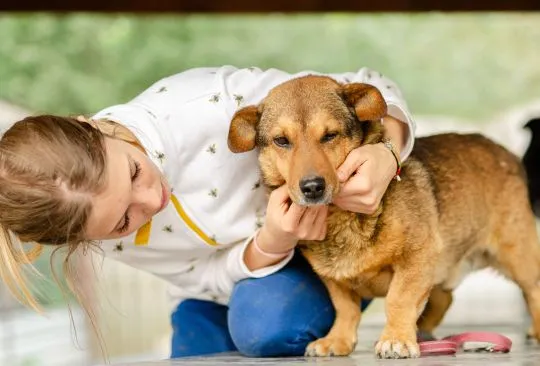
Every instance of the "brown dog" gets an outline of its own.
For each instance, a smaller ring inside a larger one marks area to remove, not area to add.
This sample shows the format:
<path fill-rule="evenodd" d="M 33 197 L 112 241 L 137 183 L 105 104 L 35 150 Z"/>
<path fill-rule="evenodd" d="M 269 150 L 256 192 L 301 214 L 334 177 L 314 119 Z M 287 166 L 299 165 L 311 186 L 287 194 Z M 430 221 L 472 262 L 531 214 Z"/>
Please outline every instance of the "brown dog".
<path fill-rule="evenodd" d="M 258 147 L 260 164 L 265 185 L 271 189 L 287 183 L 292 201 L 304 205 L 330 204 L 327 238 L 322 241 L 300 242 L 301 251 L 324 282 L 336 310 L 336 318 L 328 335 L 311 343 L 305 353 L 314 356 L 347 355 L 354 350 L 361 313 L 358 305 L 362 297 L 386 297 L 387 322 L 376 348 L 376 354 L 383 358 L 419 357 L 416 329 L 429 333 L 440 323 L 452 300 L 452 292 L 465 275 L 476 269 L 492 266 L 517 283 L 524 293 L 533 321 L 533 335 L 538 339 L 540 335 L 540 248 L 523 172 L 519 159 L 497 144 L 479 135 L 446 134 L 417 139 L 414 150 L 402 169 L 402 182 L 392 181 L 376 213 L 370 216 L 343 211 L 331 204 L 332 197 L 340 190 L 335 170 L 353 149 L 361 145 L 380 142 L 382 137 L 381 119 L 387 110 L 383 97 L 374 86 L 356 83 L 343 85 L 328 77 L 311 75 L 291 80 L 274 88 L 259 106 L 250 106 L 237 111 L 230 125 L 229 148 L 234 152 L 244 152 Z"/>

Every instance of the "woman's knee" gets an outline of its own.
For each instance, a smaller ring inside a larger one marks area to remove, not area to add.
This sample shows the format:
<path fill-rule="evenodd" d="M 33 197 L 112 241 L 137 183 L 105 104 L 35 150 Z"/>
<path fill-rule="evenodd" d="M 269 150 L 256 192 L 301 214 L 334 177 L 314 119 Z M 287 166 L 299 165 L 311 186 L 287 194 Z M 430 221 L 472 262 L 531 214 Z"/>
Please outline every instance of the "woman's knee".
<path fill-rule="evenodd" d="M 306 346 L 312 341 L 326 335 L 330 329 L 334 320 L 335 312 L 327 291 L 323 284 L 320 280 L 301 259 L 294 262 L 289 266 L 277 273 L 264 278 L 243 280 L 236 285 L 229 304 L 228 324 L 231 337 L 238 350 L 246 356 L 257 357 L 298 356 L 304 354 Z M 367 306 L 370 300 L 362 302 L 362 309 Z"/>
<path fill-rule="evenodd" d="M 227 323 L 227 307 L 212 302 L 199 300 L 188 299 L 179 304 L 171 317 L 171 323 L 173 330 L 171 342 L 171 358 L 200 355 L 230 351 L 236 350 L 229 334 Z"/>
<path fill-rule="evenodd" d="M 334 316 L 334 310 L 325 289 L 318 279 L 298 272 L 298 270 L 283 270 L 285 271 L 260 279 L 247 279 L 237 284 L 230 301 L 228 321 L 231 338 L 240 352 L 247 356 L 256 357 L 294 356 L 303 355 L 305 348 L 309 342 L 325 335 L 331 327 Z"/>

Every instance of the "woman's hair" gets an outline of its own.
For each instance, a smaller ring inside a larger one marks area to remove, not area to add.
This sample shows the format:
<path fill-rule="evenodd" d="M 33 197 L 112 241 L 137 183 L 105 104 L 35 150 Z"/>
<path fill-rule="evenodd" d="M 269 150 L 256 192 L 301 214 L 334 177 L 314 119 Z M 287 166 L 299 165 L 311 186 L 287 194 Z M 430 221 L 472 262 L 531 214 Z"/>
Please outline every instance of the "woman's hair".
<path fill-rule="evenodd" d="M 95 319 L 84 301 L 78 286 L 74 286 L 76 271 L 70 260 L 76 250 L 88 248 L 93 244 L 85 240 L 85 229 L 92 210 L 92 196 L 101 192 L 105 188 L 106 176 L 106 153 L 104 140 L 106 136 L 120 139 L 140 147 L 139 143 L 128 129 L 114 122 L 102 120 L 89 121 L 83 118 L 75 118 L 41 115 L 26 118 L 17 122 L 0 137 L 0 276 L 11 292 L 19 301 L 39 312 L 40 307 L 28 283 L 26 273 L 31 263 L 41 252 L 44 245 L 55 246 L 51 259 L 51 268 L 56 282 L 63 288 L 52 265 L 54 254 L 61 248 L 68 250 L 62 265 L 67 285 L 85 309 L 96 329 Z M 29 244 L 33 246 L 30 250 L 25 250 Z"/>

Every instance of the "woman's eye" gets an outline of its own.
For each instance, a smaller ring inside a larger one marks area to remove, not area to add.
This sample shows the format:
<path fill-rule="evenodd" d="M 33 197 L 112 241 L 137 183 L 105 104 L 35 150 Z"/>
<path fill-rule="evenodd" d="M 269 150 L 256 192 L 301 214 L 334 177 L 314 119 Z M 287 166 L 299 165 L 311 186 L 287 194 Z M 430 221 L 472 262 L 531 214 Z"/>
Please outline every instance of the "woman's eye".
<path fill-rule="evenodd" d="M 274 143 L 278 146 L 281 147 L 288 147 L 290 144 L 289 140 L 285 137 L 278 137 L 274 139 Z"/>
<path fill-rule="evenodd" d="M 125 215 L 125 219 L 124 223 L 121 228 L 118 229 L 119 234 L 120 233 L 124 233 L 129 228 L 129 224 L 130 220 L 128 214 L 127 216 L 127 212 Z"/>
<path fill-rule="evenodd" d="M 321 138 L 321 142 L 323 143 L 328 142 L 332 140 L 336 137 L 337 137 L 338 133 L 327 133 Z"/>
<path fill-rule="evenodd" d="M 141 171 L 141 168 L 140 163 L 136 162 L 134 162 L 135 168 L 135 170 L 132 176 L 132 181 L 134 181 L 139 175 Z"/>

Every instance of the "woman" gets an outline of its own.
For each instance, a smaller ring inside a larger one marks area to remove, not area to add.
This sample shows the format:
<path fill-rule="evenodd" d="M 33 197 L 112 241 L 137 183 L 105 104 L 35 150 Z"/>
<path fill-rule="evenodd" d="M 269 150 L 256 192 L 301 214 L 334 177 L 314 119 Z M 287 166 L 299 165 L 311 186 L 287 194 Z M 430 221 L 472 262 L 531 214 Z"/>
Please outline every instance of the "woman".
<path fill-rule="evenodd" d="M 298 239 L 321 239 L 325 236 L 327 207 L 304 208 L 289 203 L 286 188 L 277 189 L 267 198 L 259 180 L 256 153 L 233 154 L 226 148 L 229 123 L 236 109 L 244 105 L 257 104 L 272 87 L 291 78 L 309 73 L 289 74 L 278 70 L 240 69 L 226 67 L 193 69 L 160 80 L 129 102 L 104 109 L 89 119 L 52 116 L 34 116 L 15 123 L 0 139 L 0 271 L 3 279 L 20 299 L 37 308 L 21 273 L 21 265 L 31 260 L 34 253 L 24 253 L 21 242 L 34 242 L 40 245 L 68 246 L 70 254 L 82 247 L 96 245 L 110 257 L 159 276 L 171 284 L 173 338 L 171 358 L 238 350 L 245 355 L 258 357 L 302 355 L 308 342 L 325 335 L 333 322 L 334 310 L 324 287 L 302 258 L 293 254 Z M 352 152 L 338 171 L 344 186 L 334 204 L 360 214 L 373 212 L 397 169 L 397 163 L 391 151 L 380 144 L 361 147 Z M 378 86 L 388 105 L 388 115 L 384 121 L 387 133 L 404 161 L 412 149 L 415 127 L 397 85 L 378 73 L 364 68 L 355 73 L 329 74 L 341 82 L 364 82 Z M 68 254 L 65 277 L 71 278 Z"/>

